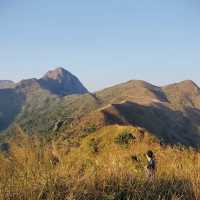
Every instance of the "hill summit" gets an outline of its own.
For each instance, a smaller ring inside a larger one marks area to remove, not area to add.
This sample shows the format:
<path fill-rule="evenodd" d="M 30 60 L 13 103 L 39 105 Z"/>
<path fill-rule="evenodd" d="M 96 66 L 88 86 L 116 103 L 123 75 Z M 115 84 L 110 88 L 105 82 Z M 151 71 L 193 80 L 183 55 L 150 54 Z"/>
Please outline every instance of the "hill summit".
<path fill-rule="evenodd" d="M 46 89 L 55 94 L 62 96 L 74 94 L 83 94 L 88 92 L 88 91 L 83 85 L 78 78 L 68 71 L 61 67 L 60 67 L 53 70 L 51 70 L 46 73 L 39 81 L 41 85 L 42 86 Z"/>

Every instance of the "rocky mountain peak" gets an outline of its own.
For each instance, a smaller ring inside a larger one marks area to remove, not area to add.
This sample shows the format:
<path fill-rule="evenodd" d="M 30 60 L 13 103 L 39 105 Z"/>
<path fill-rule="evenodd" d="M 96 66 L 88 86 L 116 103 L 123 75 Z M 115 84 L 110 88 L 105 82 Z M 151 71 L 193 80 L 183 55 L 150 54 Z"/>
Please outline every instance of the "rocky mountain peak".
<path fill-rule="evenodd" d="M 63 79 L 73 76 L 70 72 L 61 67 L 59 67 L 53 70 L 48 71 L 43 78 L 44 79 L 49 79 L 56 80 L 61 79 L 65 78 Z"/>
<path fill-rule="evenodd" d="M 39 79 L 41 86 L 42 86 L 50 91 L 54 94 L 56 94 L 62 96 L 74 94 L 83 94 L 88 92 L 88 91 L 83 85 L 78 78 L 71 73 L 65 69 L 61 67 L 60 67 L 53 70 L 48 71 L 41 79 Z"/>

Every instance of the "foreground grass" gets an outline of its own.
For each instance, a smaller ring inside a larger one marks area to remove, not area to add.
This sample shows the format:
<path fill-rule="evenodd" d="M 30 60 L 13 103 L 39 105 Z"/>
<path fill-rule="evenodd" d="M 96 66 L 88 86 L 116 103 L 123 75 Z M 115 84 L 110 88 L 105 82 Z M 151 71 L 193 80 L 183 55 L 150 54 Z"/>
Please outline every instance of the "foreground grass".
<path fill-rule="evenodd" d="M 33 200 L 38 199 L 58 199 L 77 200 L 75 199 L 102 200 L 126 199 L 145 200 L 177 200 L 181 199 L 196 200 L 200 200 L 200 153 L 194 150 L 177 147 L 161 146 L 157 140 L 148 133 L 141 135 L 141 130 L 137 128 L 116 126 L 109 126 L 89 135 L 81 140 L 79 147 L 67 149 L 67 141 L 58 141 L 52 145 L 44 143 L 37 138 L 31 138 L 22 134 L 10 142 L 12 146 L 9 155 L 0 155 L 0 199 L 16 200 L 27 199 Z M 144 173 L 145 159 L 144 154 L 148 149 L 152 149 L 156 153 L 158 169 L 156 179 L 152 182 L 147 180 Z M 124 144 L 115 143 L 116 138 L 125 131 L 133 134 L 137 139 Z M 59 161 L 59 163 L 55 162 L 55 156 Z M 137 161 L 131 157 L 138 157 Z"/>

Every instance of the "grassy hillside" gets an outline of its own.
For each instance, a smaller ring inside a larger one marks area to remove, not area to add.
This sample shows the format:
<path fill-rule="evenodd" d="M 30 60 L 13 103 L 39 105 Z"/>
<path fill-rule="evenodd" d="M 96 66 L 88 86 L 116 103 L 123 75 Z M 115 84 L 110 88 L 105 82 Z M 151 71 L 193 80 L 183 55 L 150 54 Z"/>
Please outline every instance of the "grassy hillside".
<path fill-rule="evenodd" d="M 16 122 L 21 126 L 28 132 L 32 134 L 34 133 L 47 134 L 51 133 L 56 122 L 61 121 L 65 122 L 67 125 L 71 120 L 76 119 L 81 116 L 85 113 L 88 113 L 93 110 L 96 109 L 97 105 L 92 95 L 87 94 L 79 96 L 74 95 L 63 97 L 59 97 L 55 95 L 51 95 L 47 93 L 42 92 L 34 95 L 29 96 L 29 98 L 21 113 L 18 116 Z"/>
<path fill-rule="evenodd" d="M 115 124 L 140 126 L 155 134 L 160 139 L 167 143 L 177 144 L 180 143 L 188 146 L 199 147 L 200 143 L 200 106 L 199 102 L 200 96 L 200 89 L 191 81 L 186 81 L 174 84 L 161 88 L 142 81 L 135 80 L 120 84 L 103 90 L 93 94 L 73 95 L 62 97 L 54 95 L 49 91 L 41 87 L 37 80 L 33 79 L 22 81 L 16 88 L 17 92 L 24 95 L 25 100 L 22 107 L 18 109 L 13 118 L 9 118 L 8 126 L 14 121 L 30 134 L 38 133 L 47 135 L 55 132 L 55 125 L 60 123 L 62 128 L 57 130 L 67 135 L 69 131 L 79 134 L 83 129 L 87 129 L 93 126 L 100 128 L 105 125 Z M 11 103 L 11 108 L 16 104 Z M 4 95 L 5 102 L 8 103 Z M 0 92 L 0 97 L 3 96 Z M 5 109 L 9 106 L 7 105 Z"/>
<path fill-rule="evenodd" d="M 107 126 L 95 132 L 91 133 L 87 136 L 77 141 L 76 147 L 70 145 L 67 139 L 60 138 L 54 139 L 54 142 L 47 143 L 35 136 L 29 137 L 20 130 L 18 130 L 17 137 L 10 140 L 11 147 L 9 155 L 5 154 L 0 154 L 0 175 L 1 179 L 0 184 L 0 199 L 58 199 L 80 200 L 85 199 L 92 200 L 96 199 L 103 200 L 121 199 L 150 200 L 176 200 L 180 199 L 185 200 L 198 200 L 200 197 L 200 191 L 199 187 L 200 181 L 200 153 L 192 149 L 187 149 L 181 146 L 170 146 L 160 145 L 160 142 L 152 134 L 141 128 L 129 126 L 123 126 L 115 125 L 113 126 Z M 149 182 L 146 178 L 144 168 L 146 164 L 144 153 L 151 148 L 155 152 L 157 163 L 157 171 L 155 181 Z"/>
<path fill-rule="evenodd" d="M 13 89 L 0 89 L 0 131 L 5 129 L 8 128 L 11 123 L 15 120 L 16 120 L 17 114 L 21 112 L 23 103 L 23 96 L 21 95 Z"/>

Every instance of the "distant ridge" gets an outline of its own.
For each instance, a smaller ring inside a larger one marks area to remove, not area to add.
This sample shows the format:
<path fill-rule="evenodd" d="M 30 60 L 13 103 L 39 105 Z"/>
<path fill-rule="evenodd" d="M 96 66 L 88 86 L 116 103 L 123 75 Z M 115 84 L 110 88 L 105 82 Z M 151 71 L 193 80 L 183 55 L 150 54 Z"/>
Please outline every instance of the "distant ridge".
<path fill-rule="evenodd" d="M 13 81 L 9 80 L 0 80 L 0 89 L 6 88 L 10 88 L 14 87 L 15 83 Z"/>
<path fill-rule="evenodd" d="M 27 89 L 27 91 L 29 87 L 36 87 L 36 86 L 41 89 L 44 89 L 55 95 L 64 96 L 68 95 L 79 94 L 77 95 L 88 93 L 88 90 L 83 85 L 77 77 L 70 72 L 65 69 L 61 67 L 58 67 L 58 68 L 48 71 L 42 78 L 38 79 L 34 78 L 30 79 L 24 79 L 17 83 L 12 82 L 14 81 L 6 80 L 0 80 L 0 89 L 13 88 L 16 86 L 18 88 L 22 87 Z"/>
<path fill-rule="evenodd" d="M 96 129 L 109 125 L 116 125 L 114 124 L 137 126 L 147 130 L 163 141 L 170 144 L 182 144 L 195 147 L 200 147 L 200 89 L 193 81 L 187 80 L 161 87 L 156 86 L 141 80 L 133 80 L 110 87 L 94 93 L 89 93 L 77 77 L 63 68 L 60 67 L 49 71 L 41 79 L 29 79 L 23 80 L 16 84 L 12 88 L 0 89 L 0 130 L 5 130 L 15 123 L 19 124 L 27 133 L 32 134 L 36 133 L 43 134 L 50 134 L 57 130 L 61 129 L 66 136 L 70 135 L 77 138 L 79 134 L 84 134 L 84 130 Z M 10 82 L 3 81 L 4 84 Z"/>
<path fill-rule="evenodd" d="M 83 85 L 78 78 L 68 71 L 61 67 L 50 71 L 45 74 L 42 78 L 38 79 L 34 78 L 30 79 L 24 79 L 17 83 L 8 80 L 4 80 L 0 81 L 0 131 L 7 129 L 11 124 L 17 120 L 24 121 L 24 124 L 29 124 L 28 118 L 30 117 L 34 119 L 34 112 L 39 113 L 40 109 L 48 105 L 46 102 L 51 101 L 49 106 L 56 100 L 55 102 L 59 102 L 61 97 L 71 95 L 79 95 L 84 94 L 89 92 Z M 27 113 L 28 116 L 24 118 L 24 113 Z M 55 108 L 51 112 L 55 112 Z M 29 112 L 33 113 L 29 115 Z M 47 122 L 41 122 L 44 124 Z M 41 118 L 45 117 L 43 115 Z"/>

